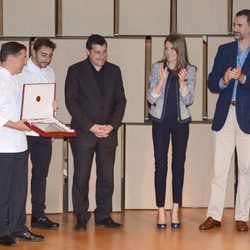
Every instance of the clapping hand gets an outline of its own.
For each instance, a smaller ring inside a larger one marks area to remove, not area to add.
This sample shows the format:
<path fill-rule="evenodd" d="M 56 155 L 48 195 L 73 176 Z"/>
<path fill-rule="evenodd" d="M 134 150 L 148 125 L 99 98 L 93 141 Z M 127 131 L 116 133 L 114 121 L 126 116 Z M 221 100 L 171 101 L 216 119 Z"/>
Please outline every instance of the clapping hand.
<path fill-rule="evenodd" d="M 179 82 L 181 90 L 184 91 L 186 90 L 187 86 L 185 81 L 186 81 L 187 70 L 184 68 L 182 69 L 180 69 L 178 74 L 179 78 Z"/>
<path fill-rule="evenodd" d="M 224 75 L 223 80 L 224 84 L 227 85 L 231 79 L 233 79 L 241 81 L 244 76 L 239 65 L 235 68 L 231 68 L 233 67 L 228 68 Z"/>
<path fill-rule="evenodd" d="M 165 64 L 163 63 L 161 63 L 160 68 L 160 81 L 164 82 L 167 76 L 167 67 L 166 66 L 164 67 Z"/>

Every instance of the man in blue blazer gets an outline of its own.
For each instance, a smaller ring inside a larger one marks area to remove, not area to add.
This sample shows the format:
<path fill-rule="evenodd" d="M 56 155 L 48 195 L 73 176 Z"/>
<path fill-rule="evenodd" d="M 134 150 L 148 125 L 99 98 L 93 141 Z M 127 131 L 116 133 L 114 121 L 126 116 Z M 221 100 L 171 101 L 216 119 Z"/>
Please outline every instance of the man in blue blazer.
<path fill-rule="evenodd" d="M 208 86 L 211 91 L 219 94 L 213 121 L 212 129 L 214 133 L 214 175 L 211 185 L 211 195 L 209 203 L 206 221 L 199 226 L 200 230 L 205 230 L 220 226 L 222 217 L 227 185 L 228 174 L 231 160 L 235 147 L 237 148 L 238 162 L 238 183 L 235 212 L 236 230 L 241 232 L 248 231 L 248 227 L 246 223 L 249 219 L 250 195 L 250 9 L 246 9 L 238 12 L 235 17 L 233 25 L 233 30 L 235 42 L 228 43 L 220 46 L 217 53 L 212 71 L 209 75 L 208 82 Z"/>
<path fill-rule="evenodd" d="M 114 185 L 113 180 L 113 176 L 115 156 L 115 151 L 117 144 L 117 130 L 121 124 L 125 109 L 126 101 L 120 68 L 117 66 L 107 61 L 107 42 L 101 35 L 91 35 L 88 39 L 86 45 L 86 50 L 88 58 L 69 67 L 66 79 L 65 94 L 66 106 L 72 118 L 71 125 L 77 132 L 77 137 L 70 139 L 71 147 L 74 159 L 74 171 L 72 192 L 73 208 L 77 221 L 75 228 L 78 231 L 85 231 L 90 215 L 88 211 L 89 202 L 88 197 L 90 173 L 94 154 L 96 158 L 97 177 L 96 182 L 96 208 L 94 212 L 96 226 L 101 226 L 113 228 L 120 228 L 122 225 L 113 221 L 110 215 L 112 208 L 112 197 Z"/>

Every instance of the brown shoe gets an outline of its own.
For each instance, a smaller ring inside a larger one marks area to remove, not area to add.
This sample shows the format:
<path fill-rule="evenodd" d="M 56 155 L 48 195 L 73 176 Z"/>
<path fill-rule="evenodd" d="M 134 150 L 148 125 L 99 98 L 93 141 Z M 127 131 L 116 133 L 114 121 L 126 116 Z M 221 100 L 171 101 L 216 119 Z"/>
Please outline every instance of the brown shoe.
<path fill-rule="evenodd" d="M 213 219 L 212 217 L 208 217 L 206 221 L 202 223 L 199 227 L 200 230 L 206 230 L 211 229 L 216 227 L 220 227 L 221 226 L 221 222 Z"/>
<path fill-rule="evenodd" d="M 244 221 L 236 221 L 236 230 L 240 232 L 244 232 L 248 231 L 248 227 L 246 222 Z"/>

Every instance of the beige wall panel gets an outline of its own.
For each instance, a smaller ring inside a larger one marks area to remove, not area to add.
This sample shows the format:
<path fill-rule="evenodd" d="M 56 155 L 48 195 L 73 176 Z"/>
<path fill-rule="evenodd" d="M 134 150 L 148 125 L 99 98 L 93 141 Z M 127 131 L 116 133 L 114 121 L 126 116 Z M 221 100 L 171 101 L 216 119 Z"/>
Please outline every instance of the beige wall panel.
<path fill-rule="evenodd" d="M 144 122 L 144 105 L 145 71 L 145 39 L 107 39 L 108 45 L 108 60 L 113 63 L 117 64 L 121 69 L 127 102 L 125 113 L 123 120 L 123 122 Z"/>
<path fill-rule="evenodd" d="M 121 0 L 120 5 L 119 34 L 126 35 L 164 35 L 169 33 L 170 23 L 170 0 L 135 0 L 137 1 L 131 0 Z"/>
<path fill-rule="evenodd" d="M 44 1 L 36 0 L 3 0 L 3 36 L 24 36 L 55 36 L 55 0 L 42 0 Z"/>
<path fill-rule="evenodd" d="M 152 37 L 152 63 L 153 63 L 162 59 L 163 58 L 164 50 L 164 43 L 165 37 Z"/>
<path fill-rule="evenodd" d="M 177 32 L 185 34 L 227 34 L 227 6 L 228 0 L 209 0 L 211 1 L 203 0 L 177 0 Z"/>
<path fill-rule="evenodd" d="M 248 9 L 250 8 L 250 4 L 249 0 L 236 0 L 234 1 L 233 2 L 233 19 L 235 15 L 238 11 L 239 11 L 243 9 Z"/>
<path fill-rule="evenodd" d="M 183 191 L 183 207 L 207 207 L 209 202 L 210 194 L 210 187 L 211 181 L 213 174 L 213 133 L 211 130 L 211 124 L 191 124 L 190 129 L 190 135 L 187 150 L 187 154 L 185 168 L 185 175 Z M 228 180 L 228 185 L 226 198 L 225 203 L 225 207 L 234 207 L 234 156 L 231 163 L 231 167 Z"/>
<path fill-rule="evenodd" d="M 154 161 L 151 125 L 126 125 L 126 144 L 125 153 L 126 151 L 125 160 L 125 209 L 156 209 L 155 201 L 154 178 Z M 166 207 L 171 209 L 172 199 L 172 189 L 171 180 L 170 169 L 168 169 L 167 188 L 167 192 Z"/>
<path fill-rule="evenodd" d="M 68 124 L 70 123 L 70 116 L 66 108 L 64 94 L 65 80 L 67 73 L 68 67 L 73 64 L 78 62 L 86 58 L 86 53 L 85 48 L 86 40 L 80 39 L 54 39 L 53 41 L 56 43 L 57 47 L 54 52 L 53 58 L 51 63 L 51 67 L 55 70 L 56 78 L 56 95 L 59 102 L 58 119 Z"/>
<path fill-rule="evenodd" d="M 70 1 L 66 0 L 62 0 L 62 34 L 65 36 L 78 36 L 89 35 L 95 33 L 99 33 L 103 35 L 113 35 L 114 30 L 114 0 L 104 0 L 106 1 L 100 0 L 91 1 L 85 0 L 72 0 Z"/>
<path fill-rule="evenodd" d="M 64 185 L 63 178 L 63 139 L 55 139 L 52 144 L 52 159 L 50 165 L 49 172 L 47 180 L 46 197 L 46 213 L 62 213 L 63 211 L 63 183 Z M 30 159 L 29 160 L 29 174 L 28 191 L 26 207 L 26 211 L 28 214 L 31 213 L 31 195 L 30 191 L 31 173 L 32 165 Z"/>
<path fill-rule="evenodd" d="M 126 125 L 126 156 L 125 160 L 126 164 L 125 169 L 125 209 L 152 209 L 156 208 L 155 203 L 154 178 L 154 160 L 152 138 L 151 125 Z M 212 162 L 213 158 L 212 133 L 209 124 L 191 124 L 190 135 L 187 153 L 185 177 L 183 195 L 183 207 L 207 207 L 210 193 L 210 185 L 213 168 Z M 225 206 L 229 207 L 233 207 L 233 167 L 230 173 L 228 191 Z M 171 172 L 171 167 L 168 169 L 167 186 L 167 192 L 166 207 L 171 208 L 172 201 Z M 169 150 L 169 161 L 171 166 L 171 150 Z"/>
<path fill-rule="evenodd" d="M 218 47 L 223 44 L 226 43 L 233 41 L 233 38 L 231 37 L 208 37 L 208 74 L 212 71 L 213 63 L 214 65 L 214 60 L 218 50 Z M 218 94 L 211 93 L 209 90 L 210 89 L 207 89 L 208 93 L 207 98 L 207 109 L 208 119 L 213 119 L 215 109 L 218 96 Z"/>
<path fill-rule="evenodd" d="M 23 40 L 7 39 L 9 40 L 0 40 L 0 47 L 3 43 L 15 41 L 20 43 L 26 46 L 27 50 L 26 54 L 28 58 L 29 43 L 29 41 L 27 39 Z"/>
<path fill-rule="evenodd" d="M 191 38 L 189 36 L 186 40 L 189 59 L 190 63 L 194 64 L 197 68 L 197 75 L 195 91 L 195 97 L 193 105 L 190 106 L 190 111 L 192 116 L 192 120 L 195 121 L 201 121 L 202 119 L 202 87 L 203 89 L 202 82 L 202 58 L 203 42 L 202 37 L 195 37 Z M 156 62 L 162 58 L 164 45 L 163 45 L 165 38 L 166 37 L 153 37 L 152 40 L 152 62 Z"/>
<path fill-rule="evenodd" d="M 114 184 L 113 205 L 113 211 L 121 211 L 121 171 L 122 163 L 121 156 L 122 158 L 121 145 L 121 129 L 119 129 L 118 134 L 118 146 L 116 152 L 116 156 L 114 168 Z M 73 157 L 70 145 L 69 143 L 68 166 L 68 211 L 73 211 L 72 198 L 72 186 L 74 169 L 73 162 Z M 95 160 L 94 158 L 93 162 L 90 180 L 89 185 L 89 211 L 94 211 L 95 207 L 96 209 L 95 194 L 96 172 L 96 167 Z"/>

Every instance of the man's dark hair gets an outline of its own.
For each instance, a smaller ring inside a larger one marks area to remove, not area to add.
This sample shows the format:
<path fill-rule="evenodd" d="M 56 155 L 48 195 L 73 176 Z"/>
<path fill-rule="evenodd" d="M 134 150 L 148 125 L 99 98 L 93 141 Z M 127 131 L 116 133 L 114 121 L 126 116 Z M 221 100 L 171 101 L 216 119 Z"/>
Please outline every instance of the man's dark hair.
<path fill-rule="evenodd" d="M 92 35 L 88 37 L 88 39 L 86 43 L 86 49 L 91 50 L 93 45 L 96 44 L 101 46 L 106 45 L 107 47 L 107 43 L 104 37 L 100 35 L 96 34 L 92 34 Z"/>
<path fill-rule="evenodd" d="M 0 57 L 0 61 L 3 62 L 7 61 L 8 57 L 8 56 L 12 55 L 15 56 L 19 54 L 20 54 L 21 50 L 25 50 L 26 52 L 26 48 L 23 44 L 16 42 L 12 41 L 14 42 L 8 42 L 1 45 Z"/>
<path fill-rule="evenodd" d="M 236 13 L 236 15 L 237 17 L 242 16 L 243 16 L 243 15 L 247 17 L 247 21 L 249 26 L 250 26 L 250 9 L 244 9 Z"/>
<path fill-rule="evenodd" d="M 33 48 L 36 52 L 37 51 L 42 47 L 44 47 L 51 48 L 54 52 L 55 47 L 56 49 L 56 44 L 48 38 L 46 38 L 40 37 L 36 39 L 34 43 Z"/>

